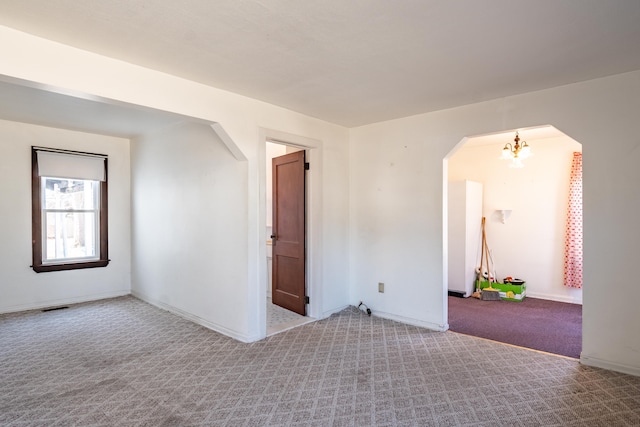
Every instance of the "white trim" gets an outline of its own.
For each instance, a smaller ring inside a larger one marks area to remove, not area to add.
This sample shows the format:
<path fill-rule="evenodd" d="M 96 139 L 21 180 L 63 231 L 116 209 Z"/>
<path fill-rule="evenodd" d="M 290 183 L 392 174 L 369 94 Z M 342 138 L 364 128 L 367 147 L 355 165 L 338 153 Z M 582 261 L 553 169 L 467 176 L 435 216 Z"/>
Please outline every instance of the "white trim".
<path fill-rule="evenodd" d="M 594 357 L 588 356 L 583 353 L 580 357 L 580 363 L 588 366 L 605 369 L 632 375 L 640 377 L 640 367 L 626 365 L 608 361 Z"/>
<path fill-rule="evenodd" d="M 448 159 L 452 153 L 449 153 L 442 161 L 442 169 L 443 173 L 442 186 L 442 249 L 442 269 L 443 291 L 441 295 L 442 299 L 442 314 L 441 321 L 446 330 L 448 329 L 449 311 L 448 301 L 449 281 L 448 275 L 449 269 L 449 262 L 448 257 L 449 253 L 448 230 L 448 187 L 449 183 L 448 178 Z"/>
<path fill-rule="evenodd" d="M 224 129 L 219 123 L 213 123 L 209 125 L 212 129 L 232 154 L 236 160 L 241 161 L 247 161 L 247 158 L 238 146 Z"/>
<path fill-rule="evenodd" d="M 96 294 L 87 295 L 78 297 L 70 298 L 53 299 L 40 302 L 36 304 L 24 304 L 0 308 L 0 314 L 4 314 L 24 311 L 37 310 L 54 307 L 76 304 L 125 296 L 131 294 L 130 289 L 122 290 Z"/>
<path fill-rule="evenodd" d="M 415 326 L 420 327 L 439 332 L 447 331 L 449 327 L 448 323 L 440 325 L 429 322 L 397 315 L 378 311 L 375 311 L 371 313 L 374 316 L 383 318 Z"/>
<path fill-rule="evenodd" d="M 200 317 L 182 310 L 174 306 L 162 302 L 156 299 L 150 298 L 140 292 L 132 291 L 131 294 L 135 297 L 158 308 L 162 309 L 185 319 L 219 333 L 245 343 L 251 343 L 262 338 L 258 336 L 252 336 L 240 333 L 236 331 L 227 328 L 223 326 L 206 320 Z"/>
<path fill-rule="evenodd" d="M 307 316 L 316 319 L 321 318 L 322 303 L 321 252 L 321 238 L 322 180 L 322 141 L 311 138 L 265 128 L 259 128 L 257 145 L 258 177 L 258 240 L 257 263 L 259 272 L 267 272 L 266 239 L 266 142 L 270 142 L 302 148 L 306 151 L 306 162 L 310 163 L 310 170 L 306 172 L 307 187 L 306 214 L 306 237 L 307 241 L 306 256 L 306 270 L 307 292 L 311 302 L 307 306 Z M 258 273 L 257 292 L 253 293 L 256 297 L 258 330 L 262 337 L 267 337 L 266 314 L 267 276 L 263 273 Z"/>
<path fill-rule="evenodd" d="M 531 298 L 535 298 L 542 299 L 559 302 L 575 304 L 582 305 L 582 299 L 577 298 L 569 296 L 557 295 L 531 292 L 530 288 L 527 288 L 526 296 Z"/>
<path fill-rule="evenodd" d="M 291 134 L 284 132 L 271 129 L 261 128 L 260 130 L 266 135 L 265 140 L 266 141 L 279 144 L 294 146 L 302 148 L 318 148 L 322 145 L 319 140 L 303 136 Z"/>

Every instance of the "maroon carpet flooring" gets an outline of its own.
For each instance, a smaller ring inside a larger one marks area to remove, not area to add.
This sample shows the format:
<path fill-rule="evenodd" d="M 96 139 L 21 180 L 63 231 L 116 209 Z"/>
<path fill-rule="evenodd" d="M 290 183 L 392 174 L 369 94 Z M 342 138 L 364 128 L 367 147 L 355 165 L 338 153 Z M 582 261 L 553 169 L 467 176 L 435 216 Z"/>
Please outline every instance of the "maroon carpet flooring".
<path fill-rule="evenodd" d="M 451 331 L 457 332 L 542 351 L 576 358 L 580 356 L 582 341 L 582 305 L 565 303 L 527 297 L 521 302 L 497 301 L 483 301 L 478 299 L 449 296 L 449 326 Z"/>

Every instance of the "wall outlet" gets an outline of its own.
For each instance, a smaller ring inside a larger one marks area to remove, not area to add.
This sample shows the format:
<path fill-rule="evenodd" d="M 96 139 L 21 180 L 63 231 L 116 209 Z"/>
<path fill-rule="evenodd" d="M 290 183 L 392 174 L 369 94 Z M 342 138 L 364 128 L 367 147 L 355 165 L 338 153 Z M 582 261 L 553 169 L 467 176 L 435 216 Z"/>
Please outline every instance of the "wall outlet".
<path fill-rule="evenodd" d="M 378 292 L 380 293 L 384 293 L 384 284 L 383 282 L 379 282 L 378 285 Z"/>

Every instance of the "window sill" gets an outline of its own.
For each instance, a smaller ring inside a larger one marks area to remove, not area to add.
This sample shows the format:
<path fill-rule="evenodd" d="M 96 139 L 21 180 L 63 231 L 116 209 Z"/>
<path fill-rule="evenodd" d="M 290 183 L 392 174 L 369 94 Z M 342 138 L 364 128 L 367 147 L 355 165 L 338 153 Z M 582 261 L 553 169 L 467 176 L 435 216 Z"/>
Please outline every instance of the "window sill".
<path fill-rule="evenodd" d="M 93 261 L 81 262 L 69 263 L 47 264 L 32 265 L 32 269 L 37 273 L 56 271 L 73 270 L 77 269 L 94 268 L 105 267 L 109 264 L 109 260 L 97 260 Z"/>

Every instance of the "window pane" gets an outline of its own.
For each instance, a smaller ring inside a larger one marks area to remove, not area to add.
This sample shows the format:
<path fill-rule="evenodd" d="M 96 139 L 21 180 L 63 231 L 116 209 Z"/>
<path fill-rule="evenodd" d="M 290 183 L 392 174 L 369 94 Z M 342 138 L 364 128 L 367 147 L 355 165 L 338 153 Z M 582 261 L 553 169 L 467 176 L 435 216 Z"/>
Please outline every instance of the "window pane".
<path fill-rule="evenodd" d="M 75 258 L 79 258 L 96 257 L 96 214 L 92 212 L 49 212 L 45 214 L 46 246 L 45 253 L 43 257 L 43 261 L 48 261 Z"/>
<path fill-rule="evenodd" d="M 95 258 L 99 257 L 98 244 L 98 198 L 100 183 L 96 181 L 42 177 L 42 186 L 45 190 L 43 204 L 45 212 L 43 218 L 43 230 L 45 242 L 43 249 L 43 262 L 78 259 Z"/>
<path fill-rule="evenodd" d="M 42 177 L 42 187 L 45 189 L 44 194 L 45 199 L 43 205 L 45 209 L 85 210 L 93 210 L 97 209 L 97 195 L 99 188 L 99 182 L 97 181 L 50 178 Z"/>

